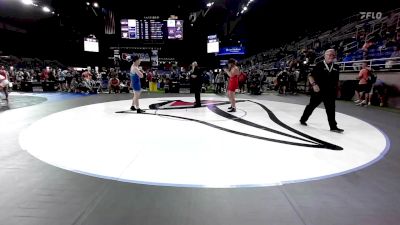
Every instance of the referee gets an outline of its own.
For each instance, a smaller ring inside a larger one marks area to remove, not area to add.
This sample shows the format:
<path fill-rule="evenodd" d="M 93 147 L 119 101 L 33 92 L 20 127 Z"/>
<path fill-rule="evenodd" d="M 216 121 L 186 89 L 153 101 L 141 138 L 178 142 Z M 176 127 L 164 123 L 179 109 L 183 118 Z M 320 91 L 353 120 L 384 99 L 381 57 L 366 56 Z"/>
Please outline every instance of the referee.
<path fill-rule="evenodd" d="M 198 64 L 195 60 L 192 64 L 191 77 L 191 93 L 195 92 L 195 100 L 194 107 L 201 107 L 201 99 L 200 94 L 202 87 L 202 71 L 199 69 Z"/>
<path fill-rule="evenodd" d="M 334 49 L 329 49 L 325 51 L 324 60 L 321 62 L 317 63 L 308 78 L 309 81 L 312 86 L 312 91 L 310 101 L 306 107 L 300 120 L 301 124 L 307 126 L 306 122 L 316 107 L 323 101 L 325 108 L 330 128 L 330 131 L 340 133 L 342 133 L 344 130 L 337 127 L 337 124 L 335 118 L 335 102 L 339 78 L 339 66 L 334 64 L 334 61 L 336 57 L 336 53 Z"/>

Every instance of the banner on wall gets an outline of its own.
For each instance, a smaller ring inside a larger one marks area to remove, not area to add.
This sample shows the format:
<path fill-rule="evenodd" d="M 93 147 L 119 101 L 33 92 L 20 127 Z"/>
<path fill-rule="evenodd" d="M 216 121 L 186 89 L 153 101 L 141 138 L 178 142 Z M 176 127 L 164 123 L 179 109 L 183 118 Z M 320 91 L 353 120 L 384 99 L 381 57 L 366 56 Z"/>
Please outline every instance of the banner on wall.
<path fill-rule="evenodd" d="M 158 67 L 159 63 L 158 50 L 151 50 L 151 57 L 152 67 Z"/>
<path fill-rule="evenodd" d="M 220 48 L 218 55 L 241 55 L 245 54 L 245 50 L 244 47 L 240 46 L 235 46 L 233 47 L 226 47 Z"/>
<path fill-rule="evenodd" d="M 140 58 L 142 62 L 151 62 L 151 59 L 150 52 L 136 52 L 132 53 L 122 53 L 121 56 L 122 60 L 124 60 L 130 62 L 132 61 L 132 57 L 135 56 L 139 56 L 139 58 Z"/>

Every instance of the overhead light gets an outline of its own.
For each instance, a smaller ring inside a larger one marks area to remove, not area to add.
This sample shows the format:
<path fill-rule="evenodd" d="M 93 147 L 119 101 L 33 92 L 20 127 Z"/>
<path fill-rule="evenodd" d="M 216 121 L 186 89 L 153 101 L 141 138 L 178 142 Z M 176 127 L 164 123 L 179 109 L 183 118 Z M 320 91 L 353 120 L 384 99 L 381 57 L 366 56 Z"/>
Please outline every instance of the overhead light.
<path fill-rule="evenodd" d="M 55 14 L 54 10 L 53 12 L 52 10 L 52 14 Z"/>
<path fill-rule="evenodd" d="M 94 2 L 93 5 L 93 7 L 98 8 L 99 6 L 100 5 L 96 2 Z"/>
<path fill-rule="evenodd" d="M 45 7 L 42 7 L 42 10 L 45 12 L 50 12 L 51 11 L 50 8 L 46 7 L 48 6 L 43 6 Z"/>
<path fill-rule="evenodd" d="M 208 2 L 206 6 L 208 7 L 211 7 L 214 3 L 215 2 L 210 2 L 209 4 Z"/>
<path fill-rule="evenodd" d="M 239 11 L 237 15 L 242 14 L 246 11 L 248 10 L 248 6 L 253 2 L 255 1 L 253 0 L 249 0 L 246 5 L 244 5 L 241 12 L 239 14 Z"/>
<path fill-rule="evenodd" d="M 33 5 L 33 3 L 34 5 L 33 0 L 21 0 L 22 3 L 26 5 Z"/>
<path fill-rule="evenodd" d="M 89 6 L 91 4 L 88 2 L 86 2 L 86 5 Z"/>

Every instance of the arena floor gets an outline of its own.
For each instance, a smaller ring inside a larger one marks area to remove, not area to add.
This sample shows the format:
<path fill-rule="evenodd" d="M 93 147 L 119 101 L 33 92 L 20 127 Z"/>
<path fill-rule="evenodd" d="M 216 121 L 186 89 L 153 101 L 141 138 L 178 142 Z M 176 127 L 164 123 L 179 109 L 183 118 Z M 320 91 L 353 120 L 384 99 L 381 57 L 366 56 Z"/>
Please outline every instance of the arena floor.
<path fill-rule="evenodd" d="M 203 107 L 191 108 L 193 96 L 186 94 L 157 94 L 143 93 L 141 105 L 146 111 L 146 115 L 129 111 L 131 94 L 104 94 L 94 95 L 11 93 L 9 104 L 0 103 L 1 138 L 0 163 L 0 224 L 61 225 L 158 224 L 187 225 L 247 224 L 318 225 L 397 225 L 400 220 L 400 167 L 399 140 L 400 112 L 376 107 L 357 107 L 352 102 L 337 101 L 337 125 L 346 131 L 342 134 L 330 132 L 324 109 L 316 109 L 305 127 L 297 122 L 309 98 L 305 96 L 278 96 L 272 93 L 257 96 L 238 94 L 237 113 L 227 113 L 228 102 L 225 95 L 203 94 Z"/>

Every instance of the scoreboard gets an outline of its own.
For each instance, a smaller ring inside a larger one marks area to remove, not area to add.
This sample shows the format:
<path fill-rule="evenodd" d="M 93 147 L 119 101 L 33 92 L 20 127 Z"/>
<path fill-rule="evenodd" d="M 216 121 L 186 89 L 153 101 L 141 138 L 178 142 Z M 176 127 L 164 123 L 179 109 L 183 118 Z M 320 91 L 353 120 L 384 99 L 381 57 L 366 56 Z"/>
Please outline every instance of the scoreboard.
<path fill-rule="evenodd" d="M 170 39 L 183 40 L 183 20 L 170 20 L 142 19 L 121 19 L 121 38 L 126 39 L 151 40 L 157 40 Z"/>

